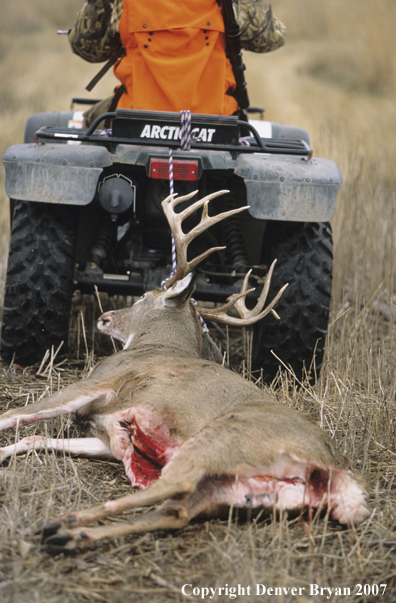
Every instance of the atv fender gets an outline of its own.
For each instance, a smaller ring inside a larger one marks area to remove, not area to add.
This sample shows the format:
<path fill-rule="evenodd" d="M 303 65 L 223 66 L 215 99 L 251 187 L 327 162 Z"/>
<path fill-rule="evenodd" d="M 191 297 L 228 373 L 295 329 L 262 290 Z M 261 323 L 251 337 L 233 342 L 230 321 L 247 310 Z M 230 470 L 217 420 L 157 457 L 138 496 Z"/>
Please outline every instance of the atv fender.
<path fill-rule="evenodd" d="M 105 147 L 92 145 L 40 144 L 31 143 L 15 145 L 8 148 L 3 156 L 6 173 L 6 192 L 9 197 L 16 200 L 74 205 L 87 205 L 95 198 L 99 178 L 104 168 L 112 165 L 110 153 Z"/>
<path fill-rule="evenodd" d="M 336 199 L 342 180 L 341 174 L 336 163 L 328 159 L 267 155 L 239 155 L 234 173 L 244 179 L 247 192 L 247 202 L 251 216 L 256 219 L 263 220 L 318 222 L 329 221 L 334 215 Z"/>

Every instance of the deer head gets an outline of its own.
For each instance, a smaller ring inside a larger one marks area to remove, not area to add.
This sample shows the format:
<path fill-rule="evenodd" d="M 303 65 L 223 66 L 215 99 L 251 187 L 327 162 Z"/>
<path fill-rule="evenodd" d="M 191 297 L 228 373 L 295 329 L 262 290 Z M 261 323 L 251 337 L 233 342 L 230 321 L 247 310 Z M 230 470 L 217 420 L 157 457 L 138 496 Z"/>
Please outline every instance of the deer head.
<path fill-rule="evenodd" d="M 224 306 L 212 309 L 195 307 L 191 301 L 191 296 L 195 288 L 192 270 L 213 252 L 224 249 L 224 247 L 213 247 L 191 260 L 187 261 L 187 249 L 192 240 L 211 226 L 232 215 L 244 211 L 247 207 L 238 208 L 209 217 L 208 205 L 211 200 L 230 191 L 222 190 L 197 201 L 179 213 L 174 211 L 177 205 L 192 198 L 196 191 L 180 198 L 175 194 L 169 196 L 161 203 L 175 241 L 177 267 L 173 275 L 160 287 L 143 295 L 132 307 L 104 313 L 99 319 L 98 326 L 99 330 L 125 343 L 124 350 L 132 344 L 159 343 L 174 344 L 202 357 L 220 362 L 222 358 L 211 338 L 202 331 L 198 318 L 198 313 L 206 320 L 232 325 L 249 326 L 255 323 L 271 312 L 278 318 L 273 308 L 287 285 L 283 287 L 269 305 L 264 309 L 275 261 L 270 267 L 262 292 L 253 310 L 248 310 L 245 303 L 245 297 L 255 289 L 248 289 L 249 271 L 245 277 L 240 294 L 233 294 Z M 202 206 L 202 215 L 198 224 L 187 233 L 182 230 L 183 221 Z M 227 314 L 233 308 L 238 312 L 239 318 Z"/>

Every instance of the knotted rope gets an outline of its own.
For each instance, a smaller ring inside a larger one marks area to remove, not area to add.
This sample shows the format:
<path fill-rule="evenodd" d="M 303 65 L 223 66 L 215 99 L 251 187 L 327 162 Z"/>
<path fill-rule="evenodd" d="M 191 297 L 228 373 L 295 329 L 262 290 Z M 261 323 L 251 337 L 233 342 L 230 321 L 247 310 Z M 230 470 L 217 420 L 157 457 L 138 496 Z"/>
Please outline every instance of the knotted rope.
<path fill-rule="evenodd" d="M 181 141 L 180 148 L 184 151 L 189 151 L 191 148 L 191 111 L 187 110 L 183 110 L 180 112 L 181 116 L 181 128 L 180 133 Z M 174 194 L 173 164 L 173 158 L 172 149 L 169 147 L 169 172 L 170 194 Z M 177 268 L 177 261 L 175 243 L 173 235 L 172 236 L 172 267 L 171 276 L 175 275 Z M 203 332 L 210 332 L 205 322 L 198 312 L 198 316 Z M 166 278 L 161 284 L 162 288 L 165 289 Z M 197 304 L 196 300 L 192 299 L 195 306 Z"/>
<path fill-rule="evenodd" d="M 179 113 L 181 113 L 181 150 L 189 151 L 191 147 L 191 112 L 188 110 L 183 110 Z"/>
<path fill-rule="evenodd" d="M 180 132 L 181 138 L 181 150 L 190 150 L 191 146 L 191 111 L 187 110 L 183 110 L 180 112 L 181 116 L 181 128 Z M 169 173 L 170 195 L 174 194 L 173 162 L 172 148 L 169 148 Z M 177 268 L 177 261 L 175 243 L 173 235 L 172 236 L 172 267 L 171 276 L 175 275 Z M 161 284 L 162 288 L 165 288 L 166 279 Z"/>
<path fill-rule="evenodd" d="M 173 149 L 169 148 L 169 173 L 170 191 L 170 195 L 174 194 L 174 190 L 173 169 L 173 157 L 172 150 Z M 172 266 L 171 277 L 175 274 L 177 267 L 177 262 L 175 242 L 173 235 L 172 236 Z M 164 283 L 167 281 L 163 281 L 162 286 L 164 289 Z"/>

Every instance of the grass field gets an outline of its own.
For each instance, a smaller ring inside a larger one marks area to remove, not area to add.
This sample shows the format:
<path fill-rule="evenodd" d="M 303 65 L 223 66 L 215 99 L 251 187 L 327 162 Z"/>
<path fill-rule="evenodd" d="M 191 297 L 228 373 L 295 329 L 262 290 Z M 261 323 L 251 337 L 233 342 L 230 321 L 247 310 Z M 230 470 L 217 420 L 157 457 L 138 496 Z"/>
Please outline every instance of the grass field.
<path fill-rule="evenodd" d="M 16 458 L 0 470 L 0 600 L 6 603 L 49 602 L 185 601 L 180 589 L 184 583 L 199 587 L 252 586 L 252 595 L 239 596 L 236 600 L 294 602 L 396 601 L 396 443 L 395 420 L 396 398 L 396 273 L 396 37 L 396 3 L 392 0 L 325 0 L 273 0 L 273 11 L 288 24 L 288 44 L 269 56 L 245 55 L 251 103 L 265 106 L 267 119 L 304 127 L 310 132 L 314 154 L 337 161 L 344 179 L 332 222 L 335 247 L 333 303 L 324 370 L 317 385 L 297 388 L 288 373 L 278 381 L 276 394 L 281 402 L 311 414 L 351 458 L 370 486 L 371 517 L 356 530 L 342 530 L 327 519 L 289 520 L 284 516 L 266 521 L 214 521 L 195 524 L 175 534 L 163 533 L 109 542 L 79 556 L 51 557 L 41 548 L 33 531 L 54 515 L 126 493 L 130 488 L 122 468 L 114 463 L 56 458 L 50 453 Z M 98 69 L 71 54 L 66 38 L 54 34 L 57 28 L 68 29 L 81 0 L 54 3 L 47 0 L 0 2 L 3 28 L 0 37 L 0 148 L 23 141 L 24 120 L 34 112 L 68 109 L 71 96 L 83 96 L 85 85 Z M 85 374 L 86 362 L 73 360 L 67 365 L 49 370 L 43 379 L 35 376 L 35 370 L 17 371 L 0 363 L 0 399 L 3 408 L 24 404 Z M 8 205 L 4 190 L 4 170 L 0 171 L 0 281 L 4 287 L 9 224 Z M 255 596 L 255 584 L 282 588 L 305 587 L 302 595 Z M 94 97 L 107 96 L 115 85 L 111 74 L 90 94 Z M 311 584 L 340 590 L 317 595 Z M 13 441 L 14 433 L 3 432 L 0 446 Z M 375 584 L 386 584 L 385 595 L 376 594 Z M 59 430 L 58 422 L 48 422 L 47 433 Z M 368 585 L 361 596 L 356 596 L 356 584 Z M 211 600 L 224 602 L 231 597 L 223 595 Z"/>

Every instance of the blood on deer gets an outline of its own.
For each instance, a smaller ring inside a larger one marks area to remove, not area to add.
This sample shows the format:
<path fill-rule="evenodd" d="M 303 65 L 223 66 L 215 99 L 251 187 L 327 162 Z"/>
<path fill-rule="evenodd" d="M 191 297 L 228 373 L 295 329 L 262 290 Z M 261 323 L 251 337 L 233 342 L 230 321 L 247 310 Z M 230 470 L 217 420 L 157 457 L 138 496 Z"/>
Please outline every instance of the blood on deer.
<path fill-rule="evenodd" d="M 132 485 L 142 490 L 90 509 L 75 511 L 55 519 L 43 528 L 43 542 L 59 551 L 84 548 L 101 539 L 149 530 L 181 528 L 195 517 L 218 515 L 224 506 L 277 509 L 297 511 L 307 508 L 326 509 L 332 518 L 342 524 L 357 525 L 368 517 L 367 492 L 363 479 L 352 471 L 350 462 L 336 447 L 334 441 L 309 418 L 279 402 L 268 392 L 222 365 L 222 356 L 207 332 L 202 331 L 198 313 L 206 320 L 244 326 L 252 325 L 272 312 L 284 288 L 265 307 L 273 266 L 269 270 L 263 289 L 253 310 L 246 307 L 249 273 L 245 277 L 240 294 L 234 294 L 222 308 L 197 308 L 190 300 L 194 290 L 193 269 L 217 248 L 211 248 L 192 260 L 187 260 L 187 248 L 191 241 L 213 224 L 247 208 L 239 208 L 209 217 L 209 201 L 227 191 L 220 191 L 193 203 L 179 213 L 174 210 L 178 204 L 191 199 L 195 193 L 181 197 L 172 194 L 161 203 L 176 244 L 177 269 L 163 286 L 148 292 L 130 308 L 105 313 L 99 318 L 98 329 L 123 341 L 125 348 L 99 363 L 85 380 L 72 384 L 29 406 L 5 412 L 0 418 L 0 430 L 73 412 L 86 430 L 86 438 L 58 440 L 32 436 L 0 450 L 0 462 L 15 453 L 42 448 L 68 451 L 72 454 L 110 457 L 122 461 Z M 131 522 L 121 522 L 88 528 L 90 523 L 135 507 L 157 504 L 162 505 Z M 183 220 L 202 207 L 201 220 L 187 234 L 182 231 Z M 240 317 L 228 315 L 233 308 Z"/>

